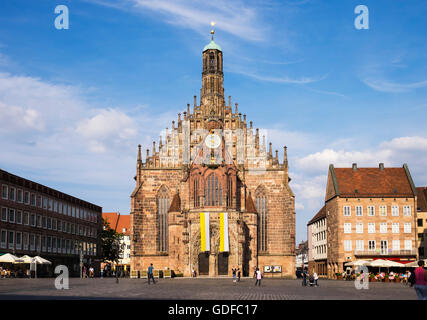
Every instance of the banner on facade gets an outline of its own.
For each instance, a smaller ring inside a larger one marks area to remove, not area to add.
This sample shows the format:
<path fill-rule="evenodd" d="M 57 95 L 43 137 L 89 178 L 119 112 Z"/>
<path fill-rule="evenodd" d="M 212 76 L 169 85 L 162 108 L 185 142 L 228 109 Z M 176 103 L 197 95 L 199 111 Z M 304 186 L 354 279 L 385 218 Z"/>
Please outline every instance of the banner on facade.
<path fill-rule="evenodd" d="M 220 213 L 220 252 L 228 252 L 229 250 L 229 246 L 228 227 L 228 213 Z"/>
<path fill-rule="evenodd" d="M 203 213 L 200 213 L 200 224 L 201 244 L 201 252 L 211 251 L 210 250 L 210 243 L 209 222 L 209 213 L 205 212 L 201 212 Z"/>

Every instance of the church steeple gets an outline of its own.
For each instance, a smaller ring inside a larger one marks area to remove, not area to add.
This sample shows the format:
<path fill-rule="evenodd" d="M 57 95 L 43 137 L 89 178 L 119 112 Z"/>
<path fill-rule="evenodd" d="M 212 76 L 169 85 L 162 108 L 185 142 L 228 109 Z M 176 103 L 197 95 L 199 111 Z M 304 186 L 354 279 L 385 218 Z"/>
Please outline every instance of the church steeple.
<path fill-rule="evenodd" d="M 203 48 L 203 65 L 202 78 L 201 101 L 201 109 L 205 117 L 213 117 L 222 118 L 224 110 L 225 103 L 223 83 L 223 57 L 221 47 L 214 42 L 214 30 L 211 31 L 212 37 L 210 43 Z M 214 27 L 214 22 L 210 24 Z"/>

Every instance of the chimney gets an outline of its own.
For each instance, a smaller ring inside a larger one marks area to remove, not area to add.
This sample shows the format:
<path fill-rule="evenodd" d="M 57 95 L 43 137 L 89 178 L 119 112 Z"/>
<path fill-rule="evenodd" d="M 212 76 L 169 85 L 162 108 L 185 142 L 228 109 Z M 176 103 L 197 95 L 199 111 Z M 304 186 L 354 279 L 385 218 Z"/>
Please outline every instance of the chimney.
<path fill-rule="evenodd" d="M 194 108 L 196 108 L 197 104 L 197 96 L 194 96 Z"/>
<path fill-rule="evenodd" d="M 231 109 L 232 104 L 231 106 L 231 96 L 229 96 L 229 106 Z"/>
<path fill-rule="evenodd" d="M 382 172 L 384 169 L 384 163 L 379 163 L 379 168 Z"/>
<path fill-rule="evenodd" d="M 352 166 L 353 171 L 356 171 L 357 169 L 357 163 L 353 163 Z"/>

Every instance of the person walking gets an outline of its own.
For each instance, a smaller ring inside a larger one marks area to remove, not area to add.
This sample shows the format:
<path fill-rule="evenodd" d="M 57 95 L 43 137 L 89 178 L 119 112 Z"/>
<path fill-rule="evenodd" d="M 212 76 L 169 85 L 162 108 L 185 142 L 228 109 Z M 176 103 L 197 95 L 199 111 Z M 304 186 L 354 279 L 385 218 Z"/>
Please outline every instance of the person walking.
<path fill-rule="evenodd" d="M 427 272 L 424 268 L 424 262 L 425 261 L 421 260 L 417 262 L 419 267 L 415 269 L 414 274 L 415 274 L 414 285 L 415 292 L 417 293 L 419 300 L 427 300 L 427 281 L 426 283 L 427 277 Z"/>
<path fill-rule="evenodd" d="M 305 268 L 302 273 L 303 280 L 302 281 L 302 286 L 307 286 L 307 271 Z"/>
<path fill-rule="evenodd" d="M 261 284 L 262 274 L 260 270 L 258 269 L 260 268 L 257 268 L 255 274 L 256 272 L 256 278 L 255 287 L 258 284 L 259 287 Z"/>
<path fill-rule="evenodd" d="M 92 266 L 89 268 L 89 272 L 90 278 L 94 278 L 94 268 Z"/>
<path fill-rule="evenodd" d="M 315 284 L 315 287 L 318 287 L 318 276 L 316 272 L 314 270 L 313 276 Z"/>
<path fill-rule="evenodd" d="M 237 282 L 240 282 L 241 274 L 240 268 L 238 268 L 237 271 Z"/>
<path fill-rule="evenodd" d="M 87 278 L 87 271 L 86 266 L 83 266 L 83 278 Z"/>
<path fill-rule="evenodd" d="M 233 282 L 236 282 L 236 270 L 233 266 L 232 270 Z"/>
<path fill-rule="evenodd" d="M 153 275 L 153 265 L 152 262 L 148 268 L 147 274 L 148 278 L 148 283 L 150 286 L 150 279 L 152 279 L 154 285 L 155 283 L 155 281 Z"/>

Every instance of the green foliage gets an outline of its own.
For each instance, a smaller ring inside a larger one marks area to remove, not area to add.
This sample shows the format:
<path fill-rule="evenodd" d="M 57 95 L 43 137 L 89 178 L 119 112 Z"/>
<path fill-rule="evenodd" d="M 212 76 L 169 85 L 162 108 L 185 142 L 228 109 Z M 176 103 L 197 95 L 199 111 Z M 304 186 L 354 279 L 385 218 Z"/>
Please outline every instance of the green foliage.
<path fill-rule="evenodd" d="M 102 261 L 116 262 L 117 263 L 121 256 L 124 248 L 121 244 L 121 240 L 123 236 L 123 234 L 117 232 L 111 228 L 108 222 L 103 219 L 103 229 L 101 233 L 101 237 L 102 255 L 101 257 Z"/>

